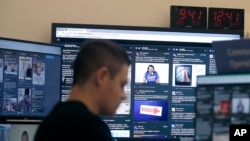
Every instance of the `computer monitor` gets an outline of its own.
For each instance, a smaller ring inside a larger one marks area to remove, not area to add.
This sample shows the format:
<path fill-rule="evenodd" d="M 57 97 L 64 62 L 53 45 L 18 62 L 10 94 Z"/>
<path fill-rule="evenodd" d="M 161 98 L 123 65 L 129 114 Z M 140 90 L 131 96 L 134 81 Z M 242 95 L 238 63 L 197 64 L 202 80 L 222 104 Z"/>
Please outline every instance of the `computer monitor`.
<path fill-rule="evenodd" d="M 5 38 L 0 38 L 0 120 L 11 120 L 34 119 L 40 119 L 46 116 L 50 111 L 55 104 L 60 101 L 60 93 L 61 71 L 61 47 L 57 45 L 48 44 L 15 39 Z"/>
<path fill-rule="evenodd" d="M 196 118 L 195 122 L 196 126 L 196 141 L 224 141 L 229 140 L 229 124 L 249 124 L 250 122 L 250 87 L 249 88 L 250 82 L 250 74 L 234 74 L 230 75 L 228 74 L 226 75 L 222 75 L 200 76 L 197 78 L 196 99 L 197 103 L 196 104 Z"/>
<path fill-rule="evenodd" d="M 38 123 L 1 123 L 0 126 L 0 140 L 3 141 L 33 141 L 34 139 L 35 134 L 38 127 Z"/>
<path fill-rule="evenodd" d="M 196 79 L 197 75 L 216 74 L 216 67 L 215 63 L 214 52 L 211 46 L 212 41 L 217 40 L 232 40 L 241 38 L 241 32 L 235 32 L 231 31 L 219 32 L 203 30 L 175 30 L 167 28 L 136 27 L 126 26 L 90 25 L 72 24 L 52 23 L 52 43 L 63 45 L 62 62 L 62 81 L 61 100 L 65 101 L 68 96 L 73 79 L 73 71 L 71 66 L 83 42 L 88 39 L 109 39 L 119 44 L 126 49 L 132 63 L 129 70 L 128 77 L 129 82 L 125 88 L 125 92 L 128 98 L 122 102 L 118 108 L 114 117 L 103 117 L 103 120 L 109 125 L 113 138 L 128 138 L 132 139 L 145 138 L 165 139 L 185 137 L 185 139 L 194 137 L 195 132 L 194 127 L 194 119 L 195 115 L 194 111 Z"/>

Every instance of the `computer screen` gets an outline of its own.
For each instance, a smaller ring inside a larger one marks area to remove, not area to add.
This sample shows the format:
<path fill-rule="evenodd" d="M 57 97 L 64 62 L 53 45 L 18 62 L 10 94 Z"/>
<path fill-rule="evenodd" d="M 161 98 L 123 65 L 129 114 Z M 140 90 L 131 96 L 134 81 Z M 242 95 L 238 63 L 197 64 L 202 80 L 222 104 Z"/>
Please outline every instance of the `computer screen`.
<path fill-rule="evenodd" d="M 61 67 L 61 47 L 57 45 L 48 44 L 28 41 L 5 38 L 0 38 L 0 115 L 1 119 L 5 120 L 20 119 L 38 119 L 46 116 L 50 111 L 56 102 L 60 101 L 60 97 Z"/>
<path fill-rule="evenodd" d="M 233 74 L 231 75 L 220 75 L 204 76 L 200 76 L 197 78 L 196 99 L 197 100 L 196 107 L 196 118 L 195 122 L 196 126 L 196 141 L 224 141 L 229 140 L 229 124 L 250 124 L 250 108 L 249 110 L 250 104 L 250 86 L 249 88 L 250 80 L 250 74 Z"/>
<path fill-rule="evenodd" d="M 34 139 L 35 134 L 38 127 L 38 123 L 7 123 L 2 123 L 4 124 L 0 124 L 0 140 L 3 141 L 33 141 Z"/>
<path fill-rule="evenodd" d="M 195 132 L 194 127 L 194 119 L 195 115 L 194 110 L 195 97 L 196 77 L 199 75 L 212 74 L 216 74 L 216 69 L 214 53 L 210 43 L 214 40 L 227 40 L 240 39 L 241 35 L 237 32 L 233 34 L 226 33 L 221 33 L 182 31 L 175 31 L 165 28 L 128 27 L 118 26 L 90 25 L 66 24 L 52 23 L 52 43 L 63 45 L 62 62 L 62 79 L 61 100 L 64 101 L 67 99 L 73 79 L 73 71 L 71 66 L 77 54 L 82 43 L 87 39 L 109 39 L 119 44 L 126 49 L 132 63 L 129 70 L 128 77 L 129 82 L 125 88 L 126 93 L 128 98 L 122 102 L 118 108 L 114 117 L 103 117 L 103 120 L 109 125 L 113 138 L 163 138 L 194 137 Z"/>

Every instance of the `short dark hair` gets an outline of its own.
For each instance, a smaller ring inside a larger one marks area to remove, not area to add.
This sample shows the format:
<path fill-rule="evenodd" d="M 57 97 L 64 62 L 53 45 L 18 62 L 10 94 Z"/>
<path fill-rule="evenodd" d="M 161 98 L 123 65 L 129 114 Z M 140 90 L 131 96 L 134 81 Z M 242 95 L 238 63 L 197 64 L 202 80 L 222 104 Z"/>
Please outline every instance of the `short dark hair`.
<path fill-rule="evenodd" d="M 74 62 L 73 67 L 73 73 L 74 71 L 73 78 L 73 85 L 77 84 L 78 83 L 82 84 L 86 82 L 92 74 L 93 72 L 102 67 L 107 67 L 112 78 L 121 70 L 121 66 L 125 64 L 130 65 L 131 63 L 129 58 L 126 52 L 122 47 L 115 43 L 111 41 L 105 40 L 88 40 L 86 41 L 85 41 L 80 50 Z"/>
<path fill-rule="evenodd" d="M 27 140 L 29 140 L 29 136 L 27 131 L 25 130 L 23 131 L 21 136 L 26 136 L 27 138 Z"/>

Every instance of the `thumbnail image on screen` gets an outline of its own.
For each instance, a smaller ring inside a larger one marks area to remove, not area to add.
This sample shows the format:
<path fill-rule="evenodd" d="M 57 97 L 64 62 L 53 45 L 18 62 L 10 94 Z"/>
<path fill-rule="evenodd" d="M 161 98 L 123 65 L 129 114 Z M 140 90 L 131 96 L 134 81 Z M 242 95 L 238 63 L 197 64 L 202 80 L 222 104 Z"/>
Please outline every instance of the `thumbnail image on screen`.
<path fill-rule="evenodd" d="M 134 120 L 137 121 L 167 121 L 168 105 L 167 101 L 135 101 L 134 104 Z"/>
<path fill-rule="evenodd" d="M 197 76 L 203 76 L 207 74 L 208 73 L 207 69 L 208 69 L 207 63 L 203 64 L 197 64 L 193 63 L 195 64 L 173 64 L 173 86 L 176 87 L 196 87 L 196 84 Z"/>
<path fill-rule="evenodd" d="M 191 85 L 192 81 L 192 66 L 190 65 L 178 65 L 180 66 L 175 66 L 175 85 Z"/>
<path fill-rule="evenodd" d="M 249 112 L 249 107 L 250 99 L 248 98 L 244 98 L 240 97 L 242 98 L 233 98 L 232 101 L 232 113 L 241 113 L 248 114 Z"/>
<path fill-rule="evenodd" d="M 169 64 L 163 63 L 135 63 L 135 83 L 145 83 L 149 84 L 164 83 L 169 83 Z"/>
<path fill-rule="evenodd" d="M 19 59 L 19 79 L 22 79 L 31 80 L 32 76 L 32 58 L 30 57 L 20 56 Z"/>

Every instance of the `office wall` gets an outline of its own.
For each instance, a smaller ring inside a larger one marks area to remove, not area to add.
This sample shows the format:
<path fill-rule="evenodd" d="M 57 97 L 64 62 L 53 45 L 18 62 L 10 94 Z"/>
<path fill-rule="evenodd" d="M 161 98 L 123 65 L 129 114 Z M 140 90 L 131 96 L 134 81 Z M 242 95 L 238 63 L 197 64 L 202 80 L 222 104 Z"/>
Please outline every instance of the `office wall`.
<path fill-rule="evenodd" d="M 170 5 L 202 6 L 209 7 L 241 8 L 245 10 L 245 33 L 247 34 L 250 29 L 250 25 L 247 24 L 250 19 L 250 2 L 245 0 L 235 0 L 237 1 L 229 0 L 39 0 L 0 0 L 0 37 L 8 37 L 49 43 L 51 35 L 51 23 L 54 22 L 70 23 L 93 24 L 123 25 L 142 26 L 165 27 L 170 27 Z"/>

